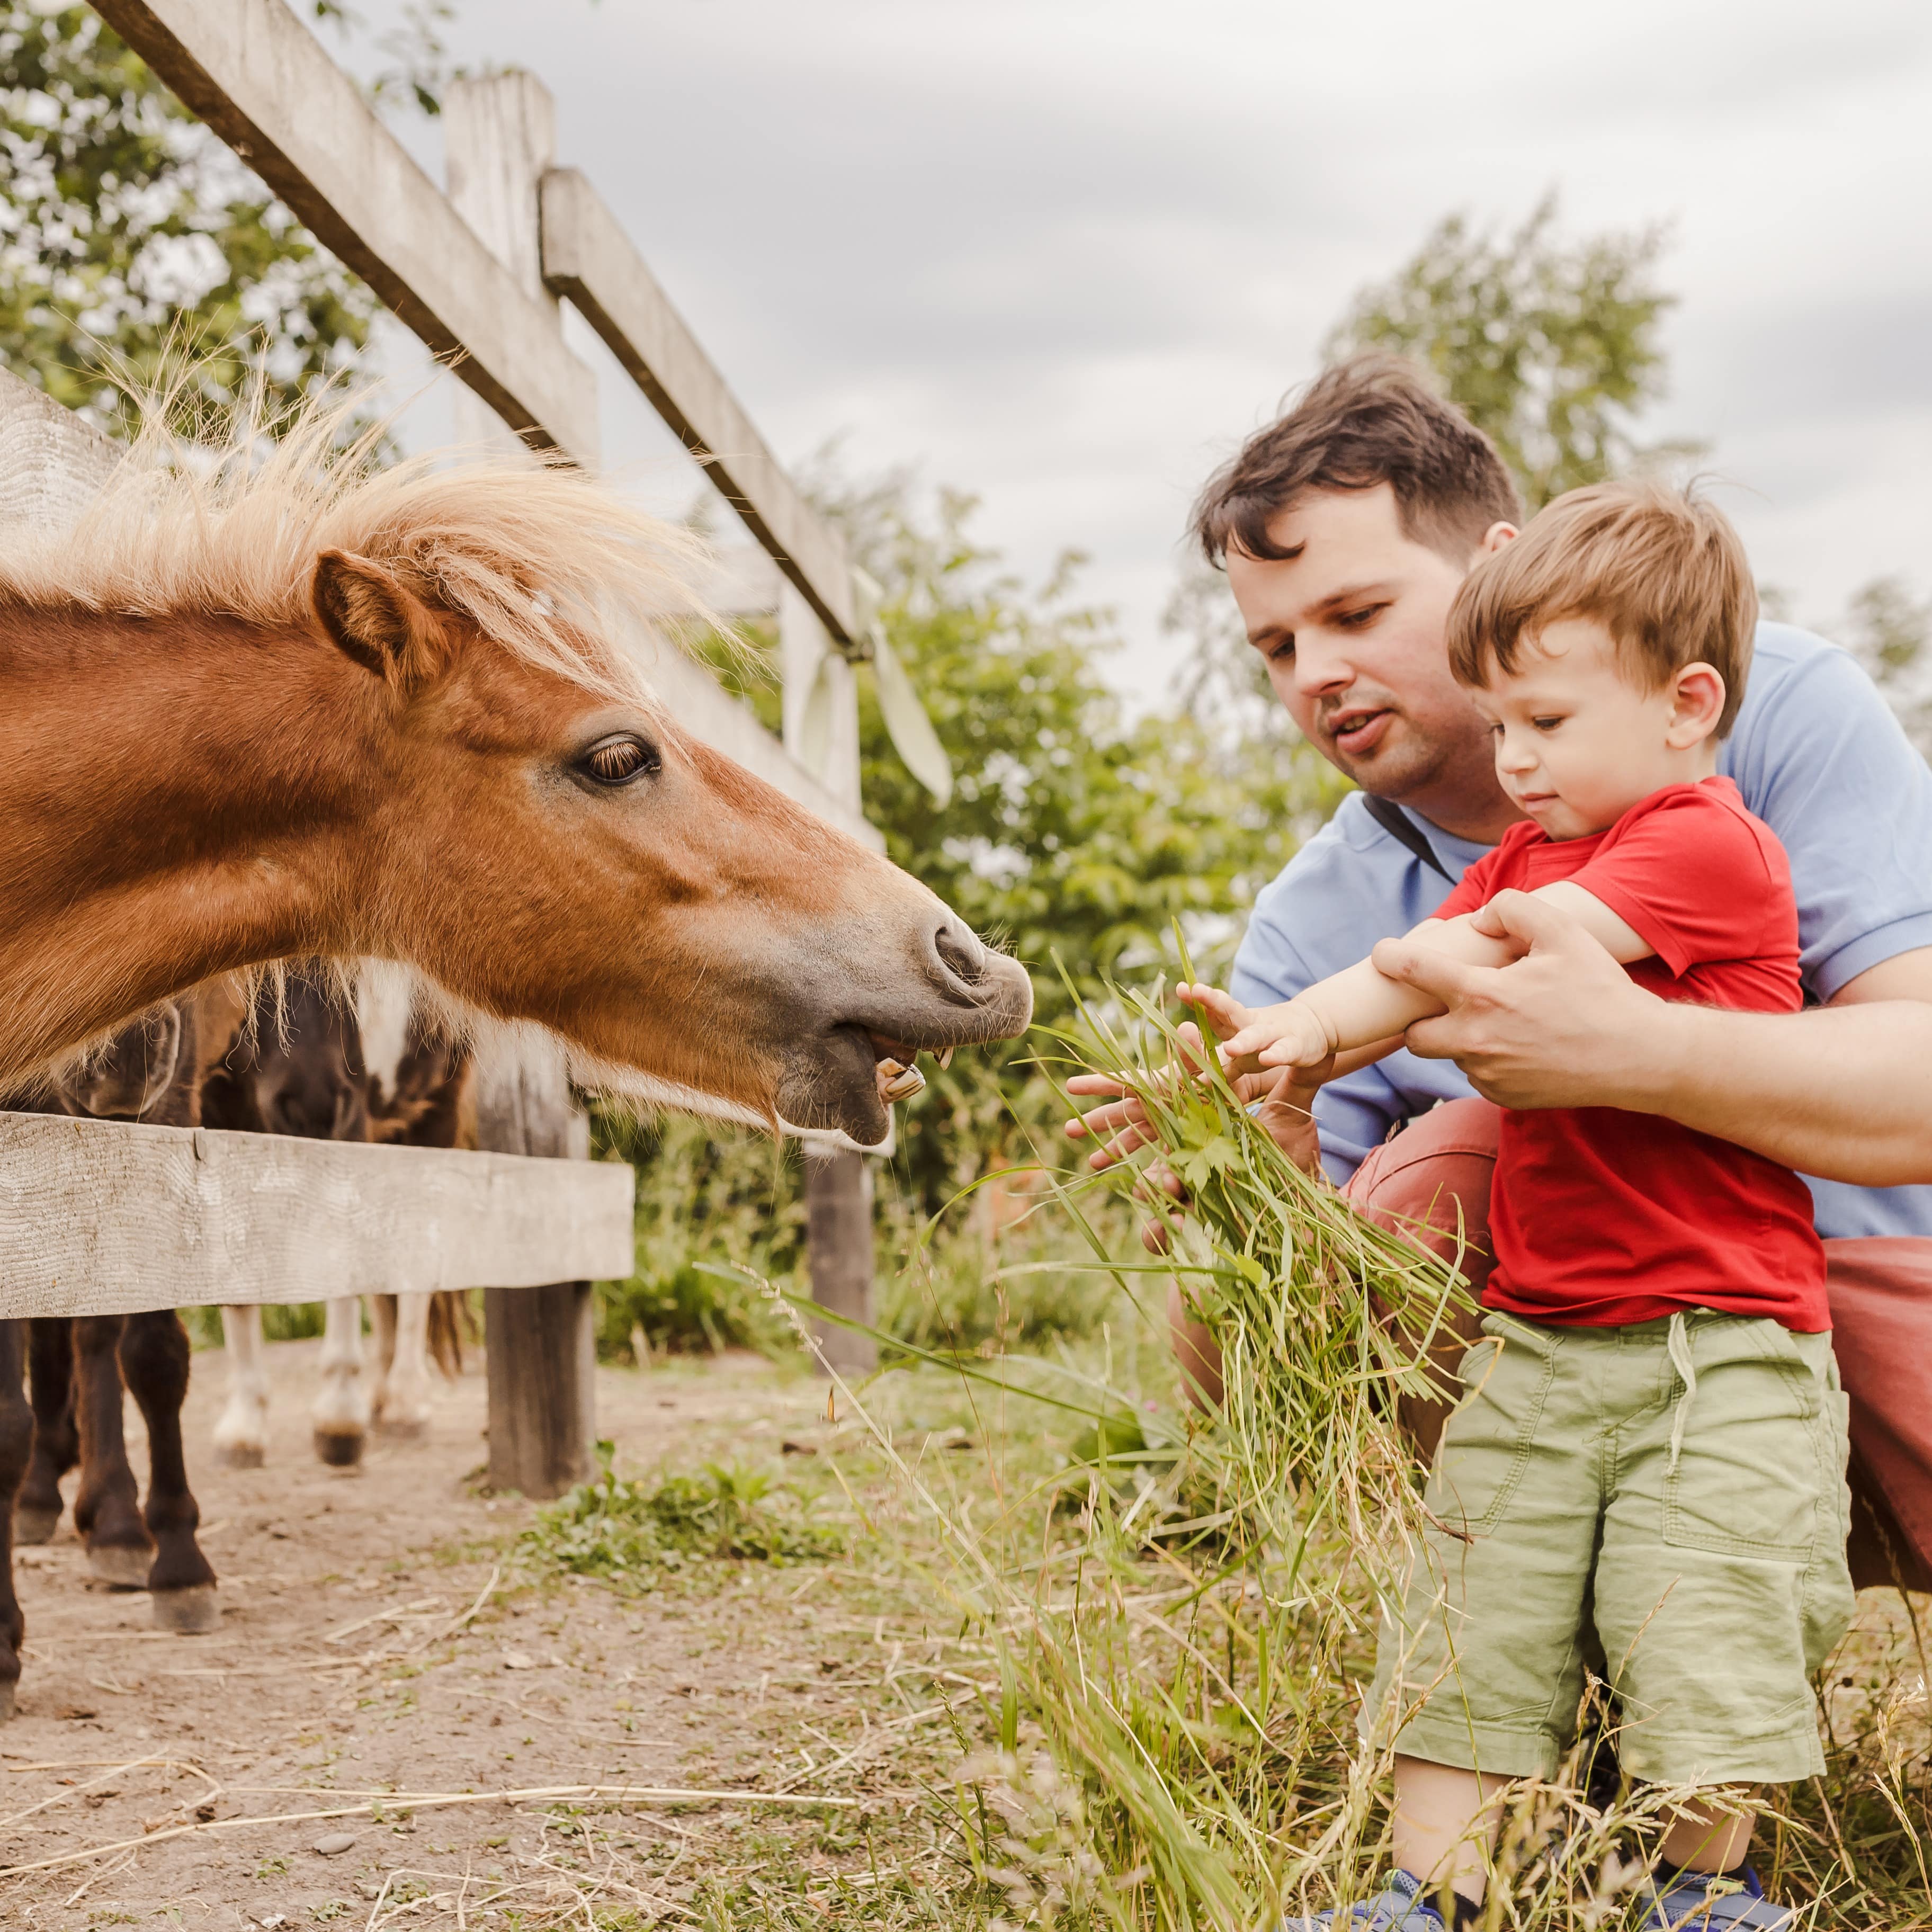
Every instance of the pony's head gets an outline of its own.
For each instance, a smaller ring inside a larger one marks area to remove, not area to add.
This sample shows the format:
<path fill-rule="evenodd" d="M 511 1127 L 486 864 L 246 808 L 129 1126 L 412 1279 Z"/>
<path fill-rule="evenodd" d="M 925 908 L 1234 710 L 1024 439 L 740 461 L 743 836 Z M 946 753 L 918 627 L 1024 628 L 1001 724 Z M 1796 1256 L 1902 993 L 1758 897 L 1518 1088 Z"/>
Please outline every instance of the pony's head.
<path fill-rule="evenodd" d="M 202 840 L 252 859 L 248 891 L 280 891 L 295 910 L 277 949 L 391 958 L 416 967 L 461 1007 L 548 1027 L 570 1043 L 578 1073 L 650 1100 L 878 1143 L 889 1125 L 876 1067 L 881 1058 L 1012 1036 L 1030 1016 L 1030 982 L 914 879 L 682 730 L 652 692 L 646 661 L 666 611 L 704 617 L 687 586 L 699 547 L 584 473 L 506 456 L 374 463 L 374 433 L 345 440 L 339 402 L 313 406 L 278 440 L 199 464 L 138 446 L 76 528 L 8 560 L 0 589 L 165 628 L 165 647 L 140 659 L 172 657 L 185 692 L 229 691 L 227 712 L 199 720 L 204 774 L 187 784 L 174 752 L 173 808 L 224 823 L 174 827 L 177 851 Z"/>

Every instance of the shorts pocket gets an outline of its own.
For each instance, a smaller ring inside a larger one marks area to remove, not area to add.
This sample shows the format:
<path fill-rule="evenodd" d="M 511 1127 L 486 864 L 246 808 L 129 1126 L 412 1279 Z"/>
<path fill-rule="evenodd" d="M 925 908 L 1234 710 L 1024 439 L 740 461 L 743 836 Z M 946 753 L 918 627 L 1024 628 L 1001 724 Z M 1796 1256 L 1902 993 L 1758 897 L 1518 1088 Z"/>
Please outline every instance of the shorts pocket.
<path fill-rule="evenodd" d="M 1822 1528 L 1835 1526 L 1839 1513 L 1823 1488 L 1822 1450 L 1831 1430 L 1822 1407 L 1830 1393 L 1785 1330 L 1768 1320 L 1730 1318 L 1694 1323 L 1688 1337 L 1697 1379 L 1676 1468 L 1664 1484 L 1664 1541 L 1668 1544 L 1726 1555 L 1802 1564 L 1810 1557 Z M 1673 1406 L 1684 1400 L 1684 1384 L 1676 1378 L 1670 1397 Z"/>
<path fill-rule="evenodd" d="M 1447 1423 L 1424 1497 L 1426 1508 L 1450 1532 L 1475 1538 L 1492 1532 L 1501 1521 L 1526 1472 L 1556 1371 L 1558 1339 L 1504 1317 L 1492 1315 L 1484 1320 L 1485 1336 L 1465 1353 L 1459 1373 L 1467 1393 Z"/>

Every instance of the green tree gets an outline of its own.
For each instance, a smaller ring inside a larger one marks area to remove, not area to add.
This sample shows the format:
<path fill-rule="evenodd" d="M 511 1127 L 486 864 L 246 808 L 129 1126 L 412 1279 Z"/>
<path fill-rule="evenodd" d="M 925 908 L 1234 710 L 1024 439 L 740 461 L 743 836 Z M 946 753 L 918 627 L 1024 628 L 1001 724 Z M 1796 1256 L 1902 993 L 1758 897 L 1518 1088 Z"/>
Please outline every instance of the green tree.
<path fill-rule="evenodd" d="M 1916 599 L 1901 578 L 1890 576 L 1874 580 L 1854 593 L 1838 634 L 1868 670 L 1922 754 L 1932 758 L 1932 599 Z"/>
<path fill-rule="evenodd" d="M 0 358 L 11 370 L 107 428 L 129 428 L 128 391 L 154 383 L 170 356 L 189 350 L 199 358 L 190 406 L 230 402 L 258 374 L 266 377 L 273 403 L 285 405 L 350 364 L 365 346 L 376 300 L 155 77 L 88 7 L 43 10 L 23 0 L 0 4 L 0 152 L 4 154 L 5 188 L 0 200 Z"/>
<path fill-rule="evenodd" d="M 1515 472 L 1532 511 L 1562 492 L 1625 470 L 1640 450 L 1632 434 L 1636 416 L 1663 392 L 1666 363 L 1660 325 L 1677 298 L 1659 288 L 1653 272 L 1666 238 L 1661 227 L 1600 234 L 1569 244 L 1556 233 L 1556 200 L 1550 194 L 1514 233 L 1477 232 L 1463 214 L 1446 216 L 1392 278 L 1362 290 L 1324 345 L 1330 359 L 1375 346 L 1410 356 L 1433 370 L 1447 395 L 1494 440 Z"/>

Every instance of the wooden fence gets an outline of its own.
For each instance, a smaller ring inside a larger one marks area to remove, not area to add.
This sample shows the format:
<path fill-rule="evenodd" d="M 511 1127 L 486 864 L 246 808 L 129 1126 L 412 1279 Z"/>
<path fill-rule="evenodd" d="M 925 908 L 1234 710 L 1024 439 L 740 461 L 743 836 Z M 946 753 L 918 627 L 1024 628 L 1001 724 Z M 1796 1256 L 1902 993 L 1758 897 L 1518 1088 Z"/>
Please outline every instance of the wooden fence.
<path fill-rule="evenodd" d="M 589 180 L 555 164 L 553 108 L 540 81 L 519 73 L 458 82 L 445 106 L 447 192 L 420 169 L 284 0 L 99 0 L 100 14 L 518 437 L 589 464 L 597 458 L 596 378 L 563 339 L 560 302 L 577 308 L 733 506 L 769 567 L 730 566 L 724 608 L 778 608 L 786 686 L 786 744 L 775 740 L 698 664 L 667 647 L 652 668 L 659 694 L 692 733 L 876 849 L 884 842 L 860 812 L 854 658 L 863 654 L 858 598 L 842 541 L 800 496 Z M 489 1346 L 491 1480 L 532 1495 L 554 1495 L 588 1472 L 593 1439 L 590 1277 L 622 1276 L 632 1266 L 632 1174 L 613 1163 L 552 1163 L 588 1150 L 557 1052 L 501 1053 L 478 1069 L 478 1154 L 373 1147 L 25 1115 L 0 1115 L 0 1317 L 225 1303 L 311 1300 L 384 1289 L 484 1288 Z M 25 383 L 0 374 L 0 518 L 75 514 L 116 460 L 113 446 Z M 820 1148 L 807 1160 L 814 1288 L 842 1314 L 870 1309 L 870 1180 L 860 1155 Z M 868 1352 L 842 1330 L 826 1329 L 829 1352 L 856 1366 Z M 799 722 L 802 694 L 817 682 L 818 716 L 808 741 Z"/>

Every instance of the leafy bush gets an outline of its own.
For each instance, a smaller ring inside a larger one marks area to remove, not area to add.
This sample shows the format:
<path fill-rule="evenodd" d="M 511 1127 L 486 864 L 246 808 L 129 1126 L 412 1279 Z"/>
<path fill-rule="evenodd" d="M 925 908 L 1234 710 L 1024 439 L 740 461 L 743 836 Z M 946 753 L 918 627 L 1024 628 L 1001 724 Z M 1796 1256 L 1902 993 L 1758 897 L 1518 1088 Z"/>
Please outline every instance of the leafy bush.
<path fill-rule="evenodd" d="M 790 1329 L 752 1288 L 700 1267 L 723 1263 L 771 1280 L 791 1280 L 803 1263 L 804 1211 L 796 1150 L 758 1132 L 718 1122 L 674 1118 L 649 1123 L 626 1111 L 602 1107 L 593 1114 L 594 1150 L 603 1156 L 628 1160 L 638 1172 L 637 1271 L 626 1280 L 597 1284 L 598 1352 L 604 1360 L 644 1362 L 649 1352 L 692 1352 L 744 1346 L 772 1353 L 790 1344 Z"/>

